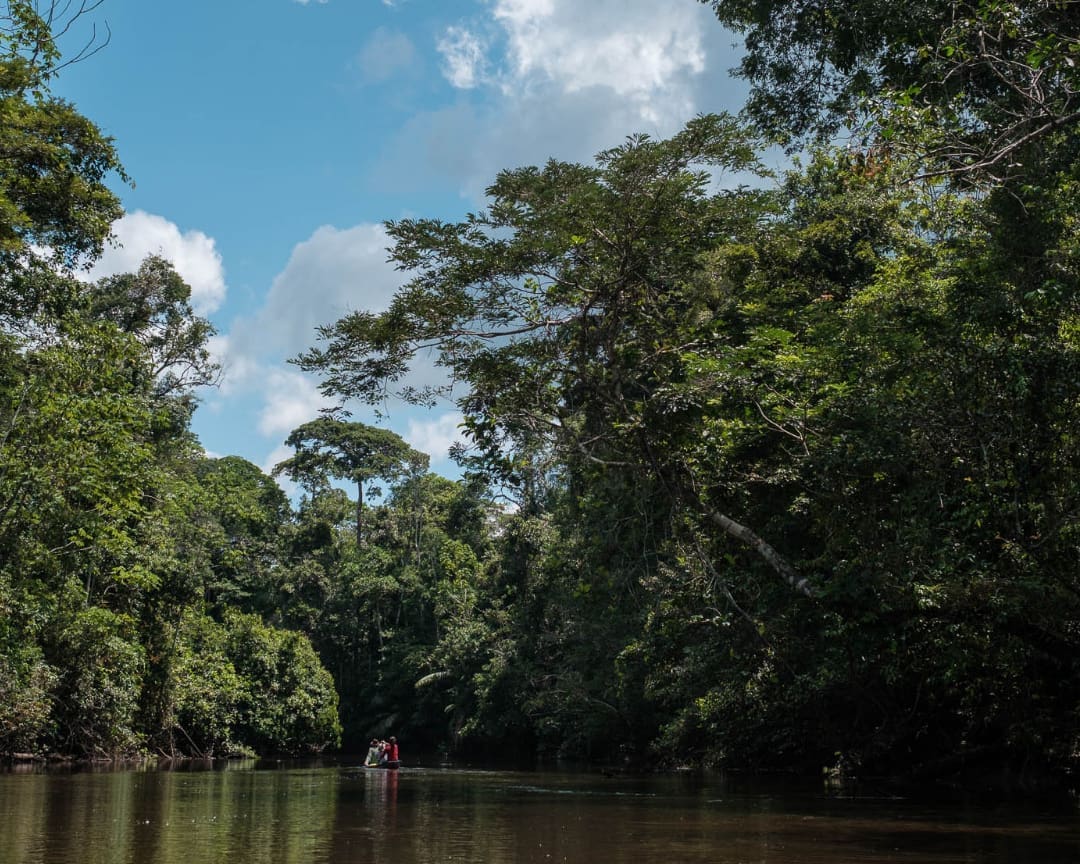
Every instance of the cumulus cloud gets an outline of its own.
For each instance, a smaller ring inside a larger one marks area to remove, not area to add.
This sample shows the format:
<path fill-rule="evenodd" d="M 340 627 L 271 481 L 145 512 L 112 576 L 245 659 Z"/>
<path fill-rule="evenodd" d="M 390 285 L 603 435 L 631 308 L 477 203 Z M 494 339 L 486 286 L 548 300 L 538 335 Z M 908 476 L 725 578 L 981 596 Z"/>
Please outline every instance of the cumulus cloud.
<path fill-rule="evenodd" d="M 447 460 L 451 446 L 465 441 L 460 428 L 463 418 L 460 412 L 451 412 L 430 420 L 409 419 L 407 430 L 402 437 L 415 449 L 430 456 L 434 462 Z"/>
<path fill-rule="evenodd" d="M 258 429 L 265 436 L 286 435 L 297 427 L 318 417 L 321 409 L 331 407 L 334 403 L 318 392 L 315 382 L 300 373 L 278 368 L 269 369 L 265 379 L 264 404 L 259 416 Z"/>
<path fill-rule="evenodd" d="M 213 360 L 221 368 L 221 374 L 216 391 L 222 396 L 229 396 L 249 388 L 253 383 L 262 380 L 264 373 L 263 364 L 257 356 L 236 348 L 236 340 L 230 335 L 217 334 L 208 340 L 207 347 Z"/>
<path fill-rule="evenodd" d="M 571 93 L 597 87 L 622 100 L 631 100 L 641 118 L 650 122 L 663 122 L 674 114 L 683 115 L 691 108 L 688 82 L 706 69 L 703 30 L 711 22 L 699 7 L 676 0 L 592 0 L 588 5 L 575 0 L 494 0 L 486 26 L 494 30 L 490 42 L 462 24 L 448 27 L 437 46 L 444 59 L 444 74 L 453 86 L 466 90 L 488 82 L 513 99 L 548 85 L 557 93 Z M 489 77 L 485 72 L 489 66 L 495 70 Z"/>
<path fill-rule="evenodd" d="M 237 321 L 230 334 L 229 354 L 231 358 L 269 357 L 286 359 L 316 344 L 316 327 L 332 323 L 347 313 L 359 309 L 378 311 L 385 309 L 402 278 L 387 261 L 388 237 L 383 225 L 368 223 L 345 229 L 325 225 L 317 229 L 310 238 L 296 245 L 283 271 L 274 279 L 264 305 L 255 316 Z"/>
<path fill-rule="evenodd" d="M 738 106 L 744 89 L 731 83 L 726 71 L 737 62 L 732 34 L 722 28 L 703 4 L 671 0 L 477 0 L 474 16 L 446 27 L 437 43 L 445 79 L 456 89 L 456 101 L 412 118 L 387 152 L 383 175 L 394 178 L 396 192 L 410 184 L 419 193 L 432 184 L 454 179 L 461 195 L 479 201 L 498 169 L 545 162 L 549 158 L 584 161 L 640 131 L 662 138 L 675 132 L 698 113 Z"/>
<path fill-rule="evenodd" d="M 293 448 L 287 446 L 283 444 L 274 448 L 265 458 L 260 466 L 264 473 L 271 474 L 275 466 L 279 463 L 293 456 L 295 452 Z M 278 477 L 279 484 L 283 484 L 289 481 L 284 477 Z"/>
<path fill-rule="evenodd" d="M 681 113 L 689 109 L 686 78 L 701 74 L 705 68 L 701 15 L 691 4 L 634 0 L 595 0 L 587 5 L 567 0 L 496 0 L 493 7 L 494 20 L 503 26 L 506 38 L 505 62 L 509 69 L 510 86 L 522 81 L 548 80 L 563 92 L 569 93 L 598 86 L 621 98 L 633 100 L 644 120 L 658 121 L 673 108 Z"/>
<path fill-rule="evenodd" d="M 209 407 L 226 399 L 232 405 L 252 404 L 253 430 L 262 437 L 282 439 L 296 427 L 319 416 L 320 411 L 336 404 L 319 393 L 316 380 L 294 368 L 285 366 L 285 361 L 316 343 L 316 328 L 356 310 L 384 311 L 401 281 L 401 276 L 387 260 L 388 235 L 382 225 L 364 224 L 350 228 L 320 227 L 308 239 L 296 245 L 284 269 L 275 278 L 263 306 L 255 314 L 235 320 L 228 334 L 213 337 L 209 347 L 223 369 L 222 382 Z M 429 377 L 440 375 L 430 359 L 420 365 Z"/>
<path fill-rule="evenodd" d="M 89 272 L 89 278 L 96 279 L 105 276 L 136 271 L 143 260 L 149 255 L 159 255 L 170 261 L 192 291 L 192 305 L 197 313 L 205 315 L 217 309 L 224 300 L 226 293 L 225 274 L 221 256 L 217 250 L 214 239 L 197 230 L 182 231 L 178 226 L 161 216 L 138 210 L 124 216 L 112 225 L 116 244 L 107 247 L 103 255 Z"/>
<path fill-rule="evenodd" d="M 271 475 L 276 465 L 294 455 L 294 449 L 281 444 L 270 451 L 261 461 L 259 468 L 265 475 Z M 283 474 L 274 478 L 279 487 L 285 492 L 288 497 L 295 500 L 299 498 L 302 492 L 299 484 L 295 483 Z"/>
<path fill-rule="evenodd" d="M 334 323 L 352 311 L 384 312 L 405 277 L 388 260 L 389 237 L 383 225 L 367 223 L 343 230 L 323 225 L 309 239 L 296 245 L 283 271 L 274 280 L 264 305 L 254 316 L 237 320 L 227 337 L 217 338 L 213 345 L 223 369 L 222 391 L 267 386 L 266 364 L 278 364 L 317 344 L 317 327 Z M 430 353 L 419 357 L 407 382 L 416 387 L 445 381 L 445 371 L 435 366 L 436 357 Z"/>

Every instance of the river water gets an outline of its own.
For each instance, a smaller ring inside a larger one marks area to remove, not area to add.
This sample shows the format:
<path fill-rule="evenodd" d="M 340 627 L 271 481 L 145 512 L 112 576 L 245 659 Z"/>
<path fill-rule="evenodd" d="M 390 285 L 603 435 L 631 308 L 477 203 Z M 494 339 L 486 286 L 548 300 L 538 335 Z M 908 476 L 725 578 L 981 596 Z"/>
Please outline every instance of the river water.
<path fill-rule="evenodd" d="M 1074 800 L 996 804 L 956 800 L 920 801 L 865 788 L 840 792 L 817 783 L 767 783 L 736 778 L 666 776 L 639 778 L 566 771 L 490 771 L 448 766 L 407 767 L 397 772 L 367 771 L 349 766 L 245 762 L 179 770 L 50 772 L 32 771 L 0 773 L 0 864 L 256 864 L 346 864 L 428 864 L 594 862 L 601 864 L 684 862 L 792 864 L 886 862 L 1007 862 L 1011 864 L 1080 863 L 1080 809 Z"/>

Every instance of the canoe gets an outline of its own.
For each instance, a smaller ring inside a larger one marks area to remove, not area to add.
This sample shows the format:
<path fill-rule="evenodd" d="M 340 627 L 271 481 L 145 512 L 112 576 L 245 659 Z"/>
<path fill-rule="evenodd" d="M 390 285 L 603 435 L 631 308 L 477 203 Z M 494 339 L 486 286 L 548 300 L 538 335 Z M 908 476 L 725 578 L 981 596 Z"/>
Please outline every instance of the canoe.
<path fill-rule="evenodd" d="M 388 770 L 395 770 L 401 767 L 401 760 L 394 760 L 374 765 L 363 764 L 363 768 L 371 770 L 377 770 L 381 769 Z"/>

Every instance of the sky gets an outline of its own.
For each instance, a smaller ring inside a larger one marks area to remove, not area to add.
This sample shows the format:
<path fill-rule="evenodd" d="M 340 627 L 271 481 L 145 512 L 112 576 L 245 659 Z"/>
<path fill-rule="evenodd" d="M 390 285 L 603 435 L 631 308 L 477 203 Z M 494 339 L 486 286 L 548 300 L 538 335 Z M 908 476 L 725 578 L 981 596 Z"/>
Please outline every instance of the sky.
<path fill-rule="evenodd" d="M 383 310 L 405 276 L 388 265 L 383 221 L 417 216 L 455 220 L 484 207 L 484 190 L 500 170 L 558 159 L 585 161 L 637 132 L 667 137 L 699 113 L 739 109 L 746 87 L 729 74 L 740 58 L 737 42 L 698 0 L 106 0 L 67 34 L 61 46 L 70 56 L 95 35 L 110 34 L 102 50 L 64 70 L 53 88 L 113 138 L 132 184 L 113 179 L 127 214 L 114 225 L 114 243 L 90 273 L 93 277 L 134 270 L 148 253 L 165 255 L 192 288 L 192 303 L 218 330 L 211 346 L 224 371 L 219 386 L 201 392 L 192 427 L 210 456 L 239 455 L 267 471 L 292 453 L 283 444 L 290 431 L 332 404 L 319 395 L 316 382 L 287 361 L 316 343 L 315 328 L 354 310 Z M 353 420 L 387 426 L 432 458 L 432 471 L 458 476 L 447 450 L 458 437 L 459 414 L 447 402 L 427 410 L 391 403 L 380 418 L 363 406 L 353 406 Z"/>

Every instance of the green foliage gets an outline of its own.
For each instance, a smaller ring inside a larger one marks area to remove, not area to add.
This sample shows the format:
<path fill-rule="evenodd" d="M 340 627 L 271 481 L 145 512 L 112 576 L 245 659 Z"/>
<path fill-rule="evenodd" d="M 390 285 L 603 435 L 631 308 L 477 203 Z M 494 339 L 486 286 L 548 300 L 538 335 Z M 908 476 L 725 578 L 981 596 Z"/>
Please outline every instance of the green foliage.
<path fill-rule="evenodd" d="M 356 510 L 356 536 L 358 545 L 362 539 L 364 485 L 375 478 L 390 482 L 408 472 L 426 469 L 428 457 L 415 451 L 397 434 L 389 430 L 354 422 L 348 422 L 330 417 L 324 417 L 301 425 L 291 433 L 285 444 L 296 449 L 295 455 L 275 466 L 275 474 L 284 473 L 314 494 L 327 489 L 329 478 L 349 480 L 356 484 L 358 495 Z M 368 495 L 381 494 L 381 489 L 369 489 Z"/>
<path fill-rule="evenodd" d="M 153 444 L 156 425 L 164 419 L 139 377 L 140 352 L 135 342 L 106 325 L 72 321 L 53 343 L 37 349 L 11 350 L 4 359 L 6 403 L 1 415 L 5 431 L 2 447 L 0 542 L 10 566 L 24 572 L 35 571 L 40 579 L 61 579 L 62 573 L 80 570 L 86 574 L 88 595 L 106 589 L 115 582 L 150 578 L 131 565 L 138 550 L 135 526 L 148 509 L 146 492 L 154 487 L 157 467 Z M 58 571 L 61 561 L 72 565 Z"/>
<path fill-rule="evenodd" d="M 221 625 L 193 611 L 186 615 L 180 627 L 180 658 L 175 669 L 175 720 L 182 739 L 177 742 L 182 751 L 194 750 L 197 755 L 229 755 L 241 752 L 310 753 L 339 745 L 341 730 L 337 712 L 338 700 L 330 677 L 317 658 L 308 640 L 300 634 L 269 627 L 257 616 L 228 611 Z"/>
<path fill-rule="evenodd" d="M 39 648 L 33 644 L 19 644 L 8 631 L 0 643 L 0 753 L 32 753 L 47 733 L 53 705 L 49 694 L 56 688 L 55 671 L 46 664 Z"/>
<path fill-rule="evenodd" d="M 502 173 L 489 191 L 491 208 L 456 225 L 420 220 L 392 224 L 393 256 L 413 276 L 383 315 L 353 314 L 324 331 L 325 343 L 300 360 L 343 398 L 378 398 L 404 370 L 418 345 L 436 345 L 454 378 L 472 447 L 462 458 L 518 494 L 519 513 L 504 520 L 485 556 L 449 536 L 436 547 L 427 596 L 437 629 L 417 679 L 421 711 L 445 713 L 460 745 L 518 738 L 546 752 L 611 756 L 657 749 L 668 758 L 745 766 L 821 766 L 884 772 L 950 763 L 958 751 L 1015 764 L 1068 761 L 1080 689 L 1074 561 L 1076 361 L 1075 192 L 1070 173 L 1046 165 L 1026 170 L 1027 183 L 976 197 L 907 182 L 914 169 L 898 154 L 819 151 L 772 190 L 709 190 L 692 166 L 716 158 L 744 167 L 740 134 L 720 118 L 702 118 L 668 143 L 634 139 L 588 166 L 557 164 Z M 417 662 L 378 643 L 382 664 Z M 405 588 L 404 569 L 386 559 L 377 566 Z"/>
<path fill-rule="evenodd" d="M 190 609 L 179 624 L 179 645 L 170 675 L 171 720 L 176 732 L 174 747 L 197 756 L 226 756 L 245 752 L 244 743 L 236 731 L 240 718 L 245 683 L 237 673 L 228 656 L 225 629 L 209 618 Z"/>
<path fill-rule="evenodd" d="M 58 635 L 55 646 L 51 646 L 56 665 L 62 668 L 56 690 L 58 731 L 55 745 L 60 752 L 91 756 L 131 755 L 139 749 L 139 737 L 136 727 L 138 698 L 146 668 L 146 659 L 133 619 L 98 606 L 88 606 L 73 611 Z M 68 592 L 72 599 L 80 593 L 77 586 L 71 586 Z"/>
<path fill-rule="evenodd" d="M 87 286 L 69 275 L 70 268 L 92 263 L 121 209 L 104 182 L 113 171 L 123 177 L 110 141 L 71 106 L 49 96 L 49 82 L 63 67 L 51 27 L 63 30 L 94 7 L 13 2 L 0 9 L 0 605 L 0 750 L 106 757 L 144 752 L 317 751 L 339 740 L 336 692 L 306 638 L 238 613 L 237 606 L 270 614 L 282 589 L 291 512 L 283 492 L 255 467 L 238 459 L 202 459 L 188 429 L 195 387 L 212 383 L 218 372 L 207 351 L 212 325 L 192 312 L 189 288 L 166 261 L 151 256 L 135 273 L 116 275 Z M 208 599 L 220 623 L 203 616 Z"/>
<path fill-rule="evenodd" d="M 602 759 L 940 775 L 992 765 L 997 778 L 1075 764 L 1080 720 L 1080 586 L 1078 582 L 1080 295 L 1073 3 L 713 3 L 720 18 L 747 33 L 752 115 L 769 134 L 791 141 L 847 123 L 858 134 L 844 151 L 820 146 L 770 188 L 720 188 L 722 169 L 763 182 L 755 137 L 731 117 L 699 117 L 668 141 L 635 136 L 586 165 L 557 162 L 499 173 L 484 210 L 457 223 L 412 218 L 388 226 L 405 282 L 385 313 L 356 312 L 329 326 L 299 362 L 344 401 L 457 399 L 469 443 L 457 455 L 469 473 L 458 483 L 426 474 L 427 459 L 391 432 L 330 416 L 300 426 L 288 439 L 296 454 L 277 467 L 308 490 L 295 513 L 273 480 L 244 460 L 203 458 L 188 432 L 193 386 L 213 380 L 208 324 L 192 314 L 187 287 L 163 260 L 87 287 L 44 264 L 94 254 L 114 200 L 98 193 L 114 161 L 110 144 L 47 97 L 59 62 L 47 28 L 28 3 L 8 3 L 1 76 L 0 260 L 0 751 L 60 749 L 94 756 L 148 749 L 166 753 L 309 752 L 392 733 L 410 742 Z M 455 389 L 400 387 L 416 352 L 434 348 Z M 59 131 L 74 136 L 39 174 L 12 157 L 12 146 L 47 155 Z M 66 202 L 54 184 L 81 171 Z M 356 501 L 330 480 L 356 483 Z"/>
<path fill-rule="evenodd" d="M 965 0 L 956 3 L 933 0 L 885 4 L 867 0 L 701 0 L 713 8 L 721 22 L 744 35 L 746 51 L 739 70 L 752 86 L 747 111 L 771 137 L 788 142 L 815 135 L 823 139 L 846 127 L 866 136 L 870 152 L 916 155 L 920 173 L 995 182 L 1024 174 L 1047 156 L 1044 148 L 1059 146 L 1078 118 L 1080 73 L 1075 62 L 1080 43 L 1074 4 L 1057 0 Z"/>
<path fill-rule="evenodd" d="M 68 103 L 49 94 L 49 83 L 62 66 L 49 24 L 65 25 L 60 19 L 68 12 L 54 4 L 45 4 L 47 17 L 39 15 L 39 4 L 17 0 L 7 0 L 0 9 L 0 297 L 0 317 L 25 314 L 48 300 L 35 289 L 35 261 L 40 255 L 54 263 L 71 266 L 99 255 L 113 221 L 121 215 L 119 200 L 105 182 L 114 173 L 125 179 L 111 140 Z"/>
<path fill-rule="evenodd" d="M 189 302 L 191 290 L 171 265 L 160 257 L 150 255 L 140 266 L 138 272 L 105 277 L 80 296 L 89 317 L 113 322 L 122 332 L 134 335 L 147 352 L 148 373 L 152 377 L 155 394 L 162 397 L 215 383 L 219 367 L 210 358 L 207 342 L 215 332 L 209 321 L 194 314 Z"/>
<path fill-rule="evenodd" d="M 203 586 L 203 596 L 218 610 L 230 606 L 248 611 L 270 614 L 280 590 L 278 569 L 284 557 L 284 533 L 290 514 L 288 500 L 279 486 L 256 466 L 238 457 L 227 457 L 215 460 L 202 459 L 195 468 L 200 498 L 198 507 L 199 543 L 208 553 L 210 571 Z"/>

